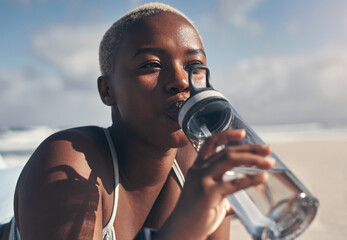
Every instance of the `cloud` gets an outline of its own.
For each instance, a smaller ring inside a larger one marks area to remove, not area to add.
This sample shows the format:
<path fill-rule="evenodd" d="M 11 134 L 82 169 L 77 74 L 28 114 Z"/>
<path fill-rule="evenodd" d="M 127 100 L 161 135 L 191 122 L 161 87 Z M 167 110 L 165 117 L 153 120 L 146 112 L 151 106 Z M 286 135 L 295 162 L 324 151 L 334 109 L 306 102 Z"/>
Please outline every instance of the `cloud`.
<path fill-rule="evenodd" d="M 213 44 L 219 44 L 223 46 L 228 47 L 235 45 L 238 41 L 242 42 L 252 40 L 256 36 L 260 36 L 264 32 L 262 24 L 251 17 L 252 13 L 256 11 L 257 8 L 264 0 L 219 0 L 216 5 L 216 9 L 212 9 L 206 12 L 201 12 L 194 20 L 194 21 L 202 36 L 205 43 L 210 42 Z M 215 36 L 219 36 L 216 39 Z"/>
<path fill-rule="evenodd" d="M 142 4 L 142 0 L 130 0 L 128 1 L 131 8 L 134 8 L 140 6 Z"/>
<path fill-rule="evenodd" d="M 43 3 L 48 1 L 46 0 L 14 0 L 14 1 L 12 0 L 13 2 L 18 3 L 21 5 L 26 6 L 36 3 Z"/>
<path fill-rule="evenodd" d="M 0 113 L 7 113 L 2 115 L 0 124 L 7 125 L 61 125 L 101 124 L 110 123 L 110 118 L 109 109 L 103 105 L 98 95 L 96 84 L 96 80 L 99 75 L 98 58 L 98 45 L 103 35 L 104 29 L 98 26 L 55 26 L 33 36 L 31 41 L 32 45 L 32 51 L 36 57 L 43 63 L 44 68 L 35 61 L 29 63 L 25 66 L 12 69 L 0 69 L 0 101 L 7 104 L 0 105 Z M 47 64 L 51 70 L 47 72 Z"/>
<path fill-rule="evenodd" d="M 52 71 L 47 71 L 36 65 L 36 61 L 25 66 L 14 69 L 0 69 L 0 101 L 5 104 L 0 105 L 1 118 L 0 124 L 9 125 L 26 125 L 35 124 L 60 125 L 109 123 L 110 119 L 108 108 L 104 107 L 99 98 L 96 87 L 96 79 L 99 74 L 98 63 L 98 46 L 103 34 L 106 30 L 106 24 L 101 25 L 67 26 L 55 26 L 32 36 L 32 51 L 39 60 L 49 66 Z M 347 88 L 347 46 L 336 46 L 323 48 L 314 52 L 289 56 L 275 55 L 267 57 L 257 57 L 244 59 L 226 71 L 213 73 L 214 86 L 225 94 L 246 118 L 255 123 L 287 123 L 315 121 L 347 121 L 347 111 L 344 105 L 347 101 L 347 96 L 345 92 Z M 237 1 L 239 5 L 230 15 L 230 24 L 236 24 L 249 30 L 250 14 L 262 1 Z M 297 25 L 294 21 L 291 30 L 296 30 Z M 224 5 L 229 3 L 221 1 Z"/>
<path fill-rule="evenodd" d="M 347 89 L 347 47 L 327 47 L 327 48 L 307 54 L 292 56 L 278 56 L 247 59 L 239 62 L 237 66 L 216 75 L 214 84 L 216 88 L 223 89 L 223 93 L 230 99 L 236 108 L 247 116 L 252 122 L 261 123 L 282 123 L 305 122 L 345 122 L 347 119 L 347 109 L 344 107 L 347 100 L 346 88 Z"/>
<path fill-rule="evenodd" d="M 295 36 L 299 34 L 300 33 L 302 29 L 302 25 L 300 21 L 297 19 L 290 19 L 292 20 L 288 21 L 285 27 L 285 30 L 287 34 L 291 36 Z"/>
<path fill-rule="evenodd" d="M 110 116 L 109 109 L 103 105 L 99 99 L 96 87 L 92 90 L 84 91 L 62 88 L 63 80 L 56 76 L 51 76 L 39 71 L 32 67 L 25 67 L 9 70 L 0 69 L 0 102 L 5 103 L 0 105 L 0 110 L 1 114 L 0 125 L 24 126 L 29 125 L 68 126 L 86 124 L 97 124 L 104 125 L 110 122 Z"/>
<path fill-rule="evenodd" d="M 34 54 L 40 58 L 41 60 L 55 69 L 68 86 L 80 88 L 82 87 L 91 88 L 95 88 L 95 81 L 90 81 L 97 78 L 99 74 L 98 53 L 98 49 L 99 43 L 105 31 L 105 26 L 76 26 L 56 26 L 37 34 L 32 37 L 32 47 Z"/>
<path fill-rule="evenodd" d="M 254 20 L 250 18 L 251 13 L 260 5 L 263 0 L 220 0 L 219 3 L 219 10 L 220 16 L 223 20 L 222 22 L 229 24 L 239 29 L 245 29 L 251 32 L 256 34 L 262 32 L 262 28 L 261 24 Z"/>
<path fill-rule="evenodd" d="M 16 126 L 35 125 L 64 126 L 87 124 L 105 124 L 110 122 L 110 116 L 108 108 L 104 106 L 99 98 L 96 87 L 93 91 L 81 91 L 61 88 L 61 84 L 62 80 L 56 77 L 48 76 L 41 72 L 35 76 L 28 74 L 26 69 L 16 69 L 12 71 L 0 70 L 0 100 L 3 103 L 0 107 L 0 112 L 4 113 L 1 118 L 0 125 L 12 125 Z"/>

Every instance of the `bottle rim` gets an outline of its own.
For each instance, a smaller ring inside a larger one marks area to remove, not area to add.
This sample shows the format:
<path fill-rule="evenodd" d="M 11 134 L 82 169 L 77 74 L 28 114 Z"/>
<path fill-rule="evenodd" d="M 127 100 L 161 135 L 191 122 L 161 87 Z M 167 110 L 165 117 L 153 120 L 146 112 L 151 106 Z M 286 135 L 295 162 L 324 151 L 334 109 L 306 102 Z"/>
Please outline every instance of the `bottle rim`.
<path fill-rule="evenodd" d="M 190 97 L 184 102 L 179 110 L 178 118 L 178 122 L 182 129 L 183 126 L 182 125 L 187 113 L 189 112 L 191 108 L 201 101 L 205 100 L 208 98 L 216 97 L 217 100 L 223 99 L 227 101 L 229 101 L 225 97 L 224 95 L 217 91 L 215 90 L 209 89 L 197 93 L 194 95 Z"/>

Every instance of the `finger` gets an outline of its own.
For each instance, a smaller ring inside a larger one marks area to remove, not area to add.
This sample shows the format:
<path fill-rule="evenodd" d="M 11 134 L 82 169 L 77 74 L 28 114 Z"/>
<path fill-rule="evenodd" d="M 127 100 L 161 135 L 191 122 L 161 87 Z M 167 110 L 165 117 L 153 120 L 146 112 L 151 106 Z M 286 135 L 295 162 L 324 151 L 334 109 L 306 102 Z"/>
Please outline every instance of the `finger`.
<path fill-rule="evenodd" d="M 207 138 L 199 152 L 199 156 L 197 160 L 198 161 L 204 160 L 208 158 L 211 155 L 216 152 L 217 147 L 223 145 L 229 141 L 235 140 L 239 140 L 245 137 L 246 132 L 242 129 L 238 130 L 228 130 L 218 133 L 215 134 Z"/>
<path fill-rule="evenodd" d="M 224 196 L 231 194 L 243 189 L 265 183 L 268 178 L 268 173 L 264 172 L 261 173 L 253 175 L 245 175 L 242 177 L 229 181 L 220 181 L 218 185 L 219 191 L 221 191 Z"/>
<path fill-rule="evenodd" d="M 262 169 L 268 169 L 273 167 L 275 163 L 274 159 L 270 157 L 265 157 L 258 155 L 250 153 L 237 152 L 229 151 L 223 151 L 222 153 L 218 153 L 211 157 L 215 159 L 206 170 L 212 177 L 216 179 L 220 179 L 225 172 L 235 167 L 239 166 L 250 167 L 254 167 Z"/>
<path fill-rule="evenodd" d="M 228 216 L 234 214 L 234 211 L 231 206 L 228 200 L 226 199 L 228 198 L 223 198 L 222 203 L 223 206 L 226 212 L 226 216 Z"/>
<path fill-rule="evenodd" d="M 244 144 L 242 145 L 226 147 L 232 149 L 233 151 L 242 152 L 250 152 L 256 154 L 258 154 L 262 156 L 266 156 L 270 154 L 272 151 L 270 147 L 271 146 L 266 145 L 250 144 Z"/>
<path fill-rule="evenodd" d="M 207 167 L 213 162 L 220 158 L 224 154 L 223 151 L 227 151 L 244 152 L 248 152 L 260 155 L 265 157 L 271 153 L 271 149 L 269 146 L 265 145 L 250 145 L 244 144 L 246 145 L 233 146 L 229 146 L 224 150 L 222 150 L 218 153 L 217 153 L 215 157 L 210 157 L 206 159 L 203 161 L 196 161 L 194 167 L 199 168 L 203 168 Z"/>

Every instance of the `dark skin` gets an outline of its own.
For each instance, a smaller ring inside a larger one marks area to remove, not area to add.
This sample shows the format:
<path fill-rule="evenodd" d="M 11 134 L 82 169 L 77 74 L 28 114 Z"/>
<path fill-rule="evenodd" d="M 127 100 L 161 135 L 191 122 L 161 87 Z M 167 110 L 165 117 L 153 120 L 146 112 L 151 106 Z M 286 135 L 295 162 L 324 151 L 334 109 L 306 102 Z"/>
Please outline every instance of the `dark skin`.
<path fill-rule="evenodd" d="M 189 143 L 177 122 L 177 110 L 172 107 L 176 102 L 189 98 L 189 89 L 187 74 L 190 65 L 197 63 L 206 64 L 206 58 L 201 40 L 194 27 L 182 17 L 172 14 L 166 13 L 148 17 L 134 26 L 126 33 L 116 54 L 112 75 L 98 78 L 98 87 L 102 101 L 107 105 L 112 107 L 113 125 L 110 127 L 118 158 L 120 179 L 118 209 L 114 226 L 117 239 L 133 239 L 143 226 L 159 229 L 156 239 L 229 239 L 229 215 L 232 211 L 225 196 L 241 189 L 264 182 L 266 177 L 262 174 L 228 182 L 221 181 L 223 173 L 235 166 L 253 166 L 266 169 L 273 165 L 265 158 L 270 152 L 269 147 L 250 145 L 228 147 L 217 153 L 215 148 L 229 141 L 244 138 L 244 132 L 240 130 L 230 130 L 214 135 L 207 139 L 198 155 Z M 44 141 L 29 160 L 21 175 L 17 186 L 15 200 L 15 217 L 23 239 L 102 239 L 102 229 L 107 223 L 112 213 L 114 190 L 112 161 L 105 136 L 101 129 L 96 127 L 83 127 L 63 131 L 55 134 Z M 186 183 L 182 191 L 172 170 L 172 163 L 176 158 L 186 178 Z"/>

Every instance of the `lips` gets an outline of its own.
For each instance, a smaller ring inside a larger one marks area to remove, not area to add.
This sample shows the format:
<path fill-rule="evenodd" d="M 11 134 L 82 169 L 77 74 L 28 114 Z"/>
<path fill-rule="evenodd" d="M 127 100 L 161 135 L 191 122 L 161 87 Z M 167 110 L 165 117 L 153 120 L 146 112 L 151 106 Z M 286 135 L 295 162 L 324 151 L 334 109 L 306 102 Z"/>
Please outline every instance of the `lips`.
<path fill-rule="evenodd" d="M 177 101 L 173 103 L 167 108 L 166 112 L 165 112 L 168 117 L 172 120 L 177 122 L 178 120 L 178 114 L 179 110 L 182 105 L 184 101 L 182 100 L 178 101 Z"/>

